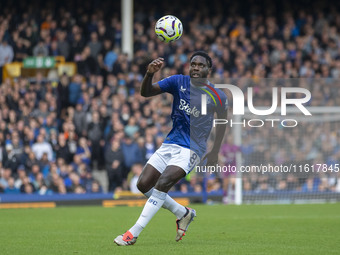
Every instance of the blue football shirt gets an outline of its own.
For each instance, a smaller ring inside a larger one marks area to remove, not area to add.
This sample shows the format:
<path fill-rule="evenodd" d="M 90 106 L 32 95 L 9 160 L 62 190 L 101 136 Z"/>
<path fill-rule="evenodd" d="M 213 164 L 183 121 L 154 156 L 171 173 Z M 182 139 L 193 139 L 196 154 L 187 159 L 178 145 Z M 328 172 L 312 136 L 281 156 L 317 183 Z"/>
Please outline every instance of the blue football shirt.
<path fill-rule="evenodd" d="M 190 83 L 190 76 L 178 75 L 174 75 L 157 82 L 163 92 L 167 92 L 173 95 L 173 99 L 172 112 L 171 116 L 173 123 L 172 129 L 163 143 L 172 144 L 176 144 L 192 150 L 197 153 L 200 158 L 205 154 L 207 145 L 207 140 L 211 131 L 215 112 L 226 112 L 228 105 L 227 97 L 223 91 L 214 87 L 214 85 L 210 83 L 203 86 L 196 86 Z M 207 94 L 207 115 L 201 115 L 201 100 L 202 94 Z"/>

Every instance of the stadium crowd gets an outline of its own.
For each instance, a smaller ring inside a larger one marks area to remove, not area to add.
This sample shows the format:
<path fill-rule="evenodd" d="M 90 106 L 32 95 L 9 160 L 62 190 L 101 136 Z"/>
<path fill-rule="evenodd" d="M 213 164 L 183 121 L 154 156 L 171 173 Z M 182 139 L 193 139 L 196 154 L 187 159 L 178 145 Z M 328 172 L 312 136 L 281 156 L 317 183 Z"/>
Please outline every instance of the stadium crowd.
<path fill-rule="evenodd" d="M 149 100 L 140 96 L 139 89 L 148 63 L 161 55 L 165 60 L 165 67 L 155 75 L 154 80 L 177 74 L 188 74 L 188 60 L 195 50 L 206 50 L 213 59 L 212 77 L 215 82 L 237 81 L 244 92 L 249 85 L 255 90 L 254 102 L 265 106 L 271 104 L 271 88 L 286 79 L 292 84 L 308 88 L 312 93 L 311 106 L 340 106 L 339 86 L 340 70 L 340 16 L 339 3 L 313 2 L 306 7 L 303 1 L 265 2 L 258 4 L 251 0 L 241 3 L 224 4 L 220 1 L 186 1 L 186 5 L 196 8 L 177 8 L 184 3 L 175 0 L 171 5 L 150 1 L 135 1 L 134 32 L 134 56 L 131 60 L 121 49 L 122 25 L 120 19 L 120 1 L 20 1 L 16 2 L 2 2 L 0 12 L 0 68 L 13 61 L 21 61 L 28 56 L 64 56 L 66 60 L 77 63 L 78 72 L 73 78 L 63 74 L 56 85 L 38 73 L 34 79 L 23 78 L 2 80 L 0 88 L 0 192 L 49 194 L 56 193 L 94 193 L 103 191 L 103 186 L 92 176 L 93 168 L 107 171 L 109 191 L 135 189 L 135 184 L 144 164 L 160 145 L 171 128 L 171 96 L 165 94 Z M 260 164 L 264 162 L 280 163 L 314 161 L 331 165 L 340 162 L 340 144 L 339 121 L 332 124 L 304 124 L 290 132 L 283 131 L 282 127 L 267 129 L 244 128 L 244 144 L 239 149 L 242 153 L 246 164 Z M 244 189 L 250 191 L 289 190 L 314 191 L 327 190 L 340 192 L 340 176 L 333 178 L 316 177 L 302 178 L 293 175 L 277 176 L 245 175 L 244 180 Z M 184 26 L 184 33 L 181 39 L 171 44 L 162 43 L 156 37 L 153 29 L 157 19 L 168 13 L 177 14 Z M 190 178 L 186 178 L 176 185 L 175 189 L 183 192 L 202 191 L 202 175 L 193 173 Z M 208 192 L 222 189 L 221 176 L 211 174 L 208 178 Z M 229 164 L 228 155 L 221 155 L 221 164 Z M 272 83 L 264 82 L 264 78 L 272 78 Z M 262 138 L 268 136 L 276 138 L 268 141 Z"/>

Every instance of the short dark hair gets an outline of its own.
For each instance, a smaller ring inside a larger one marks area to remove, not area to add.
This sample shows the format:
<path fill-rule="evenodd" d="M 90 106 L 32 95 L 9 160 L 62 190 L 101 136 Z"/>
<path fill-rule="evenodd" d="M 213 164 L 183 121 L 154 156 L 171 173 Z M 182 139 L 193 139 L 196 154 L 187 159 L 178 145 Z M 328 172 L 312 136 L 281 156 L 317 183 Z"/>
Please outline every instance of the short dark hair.
<path fill-rule="evenodd" d="M 202 51 L 198 51 L 194 52 L 190 59 L 190 63 L 194 57 L 197 56 L 201 56 L 205 58 L 207 62 L 209 68 L 213 67 L 212 66 L 212 60 L 211 58 L 206 52 Z"/>

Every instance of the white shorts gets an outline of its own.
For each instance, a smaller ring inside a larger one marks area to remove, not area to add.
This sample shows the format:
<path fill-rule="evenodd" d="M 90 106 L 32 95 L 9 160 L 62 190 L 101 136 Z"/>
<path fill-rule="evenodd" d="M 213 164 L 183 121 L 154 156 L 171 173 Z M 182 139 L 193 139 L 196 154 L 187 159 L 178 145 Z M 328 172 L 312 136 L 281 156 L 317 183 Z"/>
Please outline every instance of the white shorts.
<path fill-rule="evenodd" d="M 172 165 L 177 166 L 181 168 L 188 174 L 200 163 L 200 159 L 198 155 L 193 151 L 187 148 L 174 144 L 167 144 L 163 143 L 159 149 L 151 156 L 147 163 L 151 165 L 155 168 L 161 173 L 163 173 L 167 166 Z"/>

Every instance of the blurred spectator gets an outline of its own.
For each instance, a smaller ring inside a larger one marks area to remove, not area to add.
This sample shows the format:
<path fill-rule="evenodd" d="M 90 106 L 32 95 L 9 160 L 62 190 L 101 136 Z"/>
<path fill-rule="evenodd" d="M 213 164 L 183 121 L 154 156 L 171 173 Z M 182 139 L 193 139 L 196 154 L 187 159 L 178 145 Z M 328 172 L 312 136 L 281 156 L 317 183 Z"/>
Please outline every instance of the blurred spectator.
<path fill-rule="evenodd" d="M 15 181 L 13 177 L 10 177 L 8 180 L 8 186 L 4 189 L 4 193 L 9 194 L 19 194 L 20 192 L 20 190 L 19 189 L 15 187 L 14 182 L 15 184 Z"/>
<path fill-rule="evenodd" d="M 58 93 L 58 118 L 60 118 L 62 113 L 62 110 L 67 108 L 69 105 L 69 80 L 68 76 L 64 74 L 60 78 L 57 89 Z"/>
<path fill-rule="evenodd" d="M 0 186 L 2 190 L 6 189 L 9 185 L 9 180 L 11 177 L 11 169 L 9 168 L 0 168 L 0 177 L 1 175 L 0 182 Z"/>
<path fill-rule="evenodd" d="M 140 148 L 139 148 L 137 143 L 133 141 L 133 140 L 130 136 L 126 135 L 125 136 L 124 140 L 121 145 L 122 151 L 124 156 L 125 170 L 123 173 L 123 178 L 126 178 L 133 165 L 137 163 L 143 162 L 143 157 Z"/>
<path fill-rule="evenodd" d="M 16 62 L 20 62 L 24 60 L 25 58 L 29 56 L 29 50 L 27 46 L 31 44 L 25 40 L 21 38 L 18 38 L 13 48 L 13 50 L 15 53 L 15 55 L 13 61 Z"/>
<path fill-rule="evenodd" d="M 96 74 L 98 73 L 98 69 L 96 61 L 96 59 L 91 56 L 91 51 L 90 47 L 86 46 L 81 53 L 76 55 L 75 58 L 76 63 L 77 61 L 77 67 L 79 74 L 80 74 L 88 78 L 91 74 Z"/>
<path fill-rule="evenodd" d="M 139 131 L 139 127 L 136 124 L 136 119 L 134 117 L 130 117 L 127 124 L 124 129 L 125 134 L 131 137 L 135 137 L 135 134 Z"/>
<path fill-rule="evenodd" d="M 145 146 L 145 159 L 148 160 L 149 160 L 149 158 L 153 155 L 156 150 L 157 149 L 153 140 L 153 138 L 151 134 L 147 134 L 149 135 L 146 135 Z"/>
<path fill-rule="evenodd" d="M 308 178 L 304 184 L 303 185 L 301 191 L 304 192 L 313 192 L 318 191 L 318 184 L 317 180 L 315 180 L 312 178 Z"/>
<path fill-rule="evenodd" d="M 0 71 L 1 69 L 0 76 L 0 84 L 2 83 L 3 71 L 3 66 L 7 63 L 13 62 L 12 61 L 14 57 L 14 54 L 12 46 L 8 44 L 8 39 L 4 38 L 3 37 L 0 46 Z M 0 38 L 1 40 L 1 36 Z"/>
<path fill-rule="evenodd" d="M 89 141 L 91 142 L 92 158 L 91 156 L 92 163 L 96 162 L 96 164 L 100 169 L 103 165 L 103 148 L 104 144 L 103 135 L 103 128 L 100 123 L 99 114 L 96 110 L 92 114 L 92 121 L 89 123 L 87 132 Z"/>
<path fill-rule="evenodd" d="M 48 110 L 48 103 L 46 101 L 42 100 L 40 100 L 39 103 L 39 108 L 34 110 L 31 114 L 31 116 L 35 118 L 42 117 L 44 119 L 46 119 L 49 113 Z"/>
<path fill-rule="evenodd" d="M 146 154 L 146 150 L 145 139 L 142 137 L 138 137 L 137 140 L 137 142 L 141 156 L 141 160 L 140 163 L 144 165 L 147 161 Z"/>
<path fill-rule="evenodd" d="M 18 155 L 14 149 L 12 144 L 11 143 L 7 143 L 9 144 L 6 144 L 5 149 L 3 156 L 3 165 L 4 167 L 9 169 L 14 173 L 16 173 L 16 171 L 21 162 L 21 158 L 20 155 Z"/>
<path fill-rule="evenodd" d="M 31 171 L 32 167 L 34 164 L 38 164 L 38 161 L 36 157 L 34 152 L 30 149 L 28 152 L 28 156 L 25 162 L 25 167 L 22 166 L 21 167 L 19 166 L 18 170 L 20 169 L 24 169 L 25 171 L 25 168 L 29 171 Z"/>
<path fill-rule="evenodd" d="M 28 177 L 24 177 L 22 183 L 20 187 L 20 192 L 23 193 L 27 194 L 31 194 L 35 192 L 35 188 L 33 184 L 30 181 Z"/>
<path fill-rule="evenodd" d="M 70 53 L 71 57 L 69 58 L 73 61 L 76 61 L 75 57 L 80 55 L 82 51 L 85 46 L 85 41 L 83 38 L 83 36 L 78 26 L 74 26 L 73 33 L 73 39 L 71 43 L 70 49 Z"/>
<path fill-rule="evenodd" d="M 73 81 L 69 84 L 68 89 L 69 87 L 69 103 L 71 106 L 75 106 L 78 101 L 81 97 L 81 88 L 82 76 L 77 74 L 77 75 L 74 76 Z"/>
<path fill-rule="evenodd" d="M 49 56 L 59 56 L 61 55 L 58 48 L 58 42 L 55 40 L 53 40 L 50 45 L 49 48 Z"/>
<path fill-rule="evenodd" d="M 124 157 L 118 141 L 114 139 L 111 143 L 111 146 L 106 149 L 105 154 L 105 162 L 109 185 L 108 189 L 109 191 L 113 191 L 117 188 L 115 187 L 121 186 L 122 183 L 124 166 L 123 167 L 124 161 Z"/>
<path fill-rule="evenodd" d="M 144 167 L 140 164 L 134 164 L 131 169 L 131 175 L 133 175 L 130 180 L 130 191 L 133 193 L 139 194 L 140 192 L 138 188 L 137 187 L 137 182 L 142 172 L 143 168 Z"/>
<path fill-rule="evenodd" d="M 97 32 L 92 32 L 90 36 L 90 42 L 88 44 L 89 49 L 90 47 L 91 56 L 95 59 L 101 50 L 102 46 L 102 44 L 99 40 L 98 42 L 98 36 Z"/>
<path fill-rule="evenodd" d="M 112 42 L 108 39 L 106 39 L 105 38 L 103 47 L 99 55 L 98 56 L 98 61 L 101 66 L 102 70 L 103 69 L 102 73 L 105 74 L 112 71 L 113 66 L 118 56 L 114 49 L 112 45 Z"/>
<path fill-rule="evenodd" d="M 64 159 L 67 164 L 71 163 L 72 159 L 72 153 L 71 153 L 68 145 L 65 138 L 65 135 L 61 133 L 58 137 L 58 144 L 56 148 L 56 158 L 60 158 Z"/>
<path fill-rule="evenodd" d="M 32 149 L 32 150 L 39 161 L 42 157 L 44 153 L 47 153 L 48 160 L 51 161 L 53 160 L 53 153 L 52 146 L 44 140 L 44 139 L 43 135 L 38 135 L 36 143 L 33 144 Z"/>
<path fill-rule="evenodd" d="M 83 106 L 82 99 L 78 99 L 78 101 L 75 108 L 75 112 L 73 118 L 73 120 L 75 127 L 76 132 L 78 136 L 85 136 L 87 133 L 87 120 L 86 113 L 83 109 Z"/>
<path fill-rule="evenodd" d="M 69 60 L 70 50 L 70 46 L 67 40 L 66 39 L 67 35 L 67 31 L 62 30 L 58 30 L 60 31 L 57 31 L 57 37 L 58 41 L 57 46 L 58 51 L 60 54 L 58 55 L 64 56 L 65 60 L 67 61 Z"/>
<path fill-rule="evenodd" d="M 28 177 L 30 182 L 33 183 L 37 180 L 37 176 L 40 172 L 40 166 L 38 164 L 34 164 L 32 167 L 31 171 Z"/>
<path fill-rule="evenodd" d="M 77 148 L 76 155 L 80 158 L 81 162 L 86 164 L 88 166 L 90 165 L 92 156 L 91 158 L 92 153 L 87 143 L 87 142 L 86 138 L 82 137 L 79 140 L 79 144 Z M 93 151 L 93 146 L 92 149 Z"/>
<path fill-rule="evenodd" d="M 91 193 L 102 193 L 103 191 L 98 181 L 94 181 L 92 182 Z"/>
<path fill-rule="evenodd" d="M 38 43 L 33 49 L 33 54 L 34 56 L 47 57 L 49 55 L 49 51 L 47 46 L 44 41 L 44 40 L 41 39 Z"/>
<path fill-rule="evenodd" d="M 22 184 L 23 184 L 24 180 L 27 176 L 26 172 L 24 168 L 25 167 L 19 167 L 17 173 L 18 171 L 18 175 L 17 179 L 16 179 L 14 184 L 15 188 L 19 189 L 19 191 Z"/>

